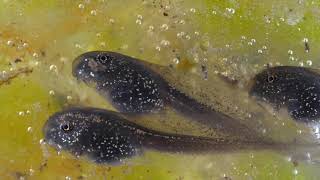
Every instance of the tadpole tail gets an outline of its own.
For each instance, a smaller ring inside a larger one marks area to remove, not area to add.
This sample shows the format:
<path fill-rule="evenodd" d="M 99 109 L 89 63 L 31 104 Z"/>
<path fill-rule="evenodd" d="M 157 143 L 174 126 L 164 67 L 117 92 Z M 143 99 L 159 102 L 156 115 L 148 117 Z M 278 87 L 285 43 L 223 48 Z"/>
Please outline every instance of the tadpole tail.
<path fill-rule="evenodd" d="M 313 149 L 320 148 L 320 144 L 302 144 L 288 143 L 276 142 L 258 141 L 236 140 L 221 138 L 211 138 L 195 136 L 164 133 L 156 131 L 149 131 L 139 137 L 141 144 L 143 148 L 165 152 L 180 153 L 205 153 L 220 152 L 222 153 L 237 152 L 240 150 L 269 150 L 278 152 L 283 153 L 290 153 L 294 151 L 308 150 Z"/>
<path fill-rule="evenodd" d="M 320 144 L 315 144 L 309 143 L 303 144 L 289 143 L 273 142 L 255 141 L 236 140 L 238 141 L 219 138 L 210 138 L 193 136 L 161 133 L 157 132 L 153 132 L 152 134 L 143 135 L 143 139 L 140 141 L 143 148 L 156 151 L 173 153 L 190 154 L 199 154 L 222 153 L 232 153 L 242 151 L 269 151 L 278 153 L 287 156 L 292 157 L 292 160 L 306 161 L 306 160 L 310 161 L 310 158 L 306 152 L 319 152 L 320 148 Z"/>
<path fill-rule="evenodd" d="M 215 130 L 228 136 L 233 137 L 255 141 L 261 141 L 264 139 L 257 131 L 251 129 L 244 124 L 240 122 L 240 120 L 235 119 L 227 115 L 217 111 L 212 108 L 201 103 L 191 98 L 175 89 L 170 86 L 168 100 L 171 106 L 177 111 L 191 120 L 199 123 Z"/>

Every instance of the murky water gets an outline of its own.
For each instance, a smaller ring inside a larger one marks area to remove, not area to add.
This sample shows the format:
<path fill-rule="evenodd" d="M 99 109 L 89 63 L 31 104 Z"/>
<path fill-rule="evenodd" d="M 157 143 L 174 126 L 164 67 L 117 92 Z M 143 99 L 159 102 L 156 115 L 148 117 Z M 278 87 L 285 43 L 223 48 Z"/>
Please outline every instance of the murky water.
<path fill-rule="evenodd" d="M 319 164 L 304 160 L 294 163 L 289 160 L 295 153 L 306 154 L 309 150 L 297 150 L 287 153 L 267 150 L 263 151 L 243 150 L 239 152 L 195 155 L 162 153 L 149 151 L 143 156 L 135 158 L 120 166 L 95 165 L 84 159 L 76 159 L 67 153 L 59 153 L 43 143 L 42 126 L 50 115 L 68 106 L 82 105 L 98 107 L 114 110 L 110 104 L 104 100 L 92 89 L 74 79 L 71 74 L 72 62 L 75 57 L 88 50 L 106 50 L 120 52 L 164 67 L 157 70 L 182 91 L 196 99 L 236 118 L 265 135 L 281 142 L 313 142 L 318 141 L 306 126 L 294 122 L 286 115 L 274 116 L 247 96 L 247 87 L 250 78 L 267 64 L 303 66 L 317 68 L 320 64 L 319 58 L 320 34 L 319 24 L 320 6 L 319 1 L 293 0 L 239 0 L 217 1 L 203 0 L 196 1 L 146 0 L 128 0 L 38 1 L 15 1 L 1 0 L 0 5 L 0 101 L 0 179 L 164 179 L 317 179 Z M 165 116 L 147 116 L 134 120 L 139 124 L 162 131 L 211 137 L 216 135 L 201 125 L 193 123 L 168 109 Z M 229 79 L 238 80 L 240 87 L 231 85 Z M 310 150 L 313 159 L 318 159 L 317 150 Z"/>

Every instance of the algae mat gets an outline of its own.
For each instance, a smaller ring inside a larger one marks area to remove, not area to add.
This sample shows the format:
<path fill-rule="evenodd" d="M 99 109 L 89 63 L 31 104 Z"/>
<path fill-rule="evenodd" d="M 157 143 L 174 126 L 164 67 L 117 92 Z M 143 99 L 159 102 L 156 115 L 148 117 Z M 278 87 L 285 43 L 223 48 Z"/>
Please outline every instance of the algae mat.
<path fill-rule="evenodd" d="M 42 1 L 38 0 L 20 1 L 1 0 L 0 5 L 0 135 L 0 179 L 315 179 L 319 176 L 318 165 L 303 161 L 296 163 L 289 162 L 290 154 L 286 155 L 271 151 L 242 151 L 231 153 L 199 155 L 170 154 L 149 151 L 143 156 L 135 158 L 120 166 L 97 165 L 89 163 L 84 159 L 75 159 L 66 153 L 59 153 L 42 143 L 42 125 L 51 114 L 67 106 L 82 104 L 112 109 L 110 105 L 99 97 L 93 90 L 74 80 L 71 75 L 72 60 L 81 53 L 91 50 L 107 50 L 120 52 L 164 66 L 169 66 L 183 75 L 186 93 L 196 96 L 202 94 L 198 99 L 204 101 L 208 100 L 216 101 L 221 111 L 230 112 L 242 117 L 246 114 L 231 109 L 241 109 L 245 95 L 245 89 L 225 90 L 228 85 L 218 80 L 215 75 L 219 74 L 245 82 L 254 73 L 263 68 L 265 64 L 282 64 L 312 67 L 317 68 L 320 64 L 319 58 L 320 32 L 320 1 L 293 0 L 229 0 L 225 1 L 213 0 L 126 0 Z M 285 140 L 302 132 L 304 128 L 293 125 L 283 119 L 282 125 L 287 137 L 280 137 Z M 178 117 L 171 121 L 164 121 L 164 130 L 171 131 L 182 130 L 176 125 L 181 124 Z M 200 130 L 184 125 L 184 133 L 201 134 Z M 276 133 L 277 124 L 270 128 L 271 136 Z"/>

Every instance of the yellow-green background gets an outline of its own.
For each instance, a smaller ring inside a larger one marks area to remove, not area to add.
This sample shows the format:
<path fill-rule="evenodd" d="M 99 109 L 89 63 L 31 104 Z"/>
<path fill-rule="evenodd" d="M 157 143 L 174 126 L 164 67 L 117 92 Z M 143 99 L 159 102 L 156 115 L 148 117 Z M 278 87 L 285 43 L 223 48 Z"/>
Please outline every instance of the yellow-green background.
<path fill-rule="evenodd" d="M 221 179 L 225 176 L 235 179 L 315 179 L 319 178 L 318 166 L 303 161 L 295 168 L 287 156 L 274 151 L 241 151 L 234 153 L 223 153 L 207 155 L 189 155 L 160 153 L 148 151 L 144 156 L 135 158 L 122 166 L 110 167 L 106 165 L 99 166 L 89 163 L 85 160 L 78 160 L 65 153 L 58 155 L 55 150 L 39 143 L 42 138 L 42 126 L 49 115 L 69 105 L 82 104 L 112 109 L 110 105 L 102 99 L 91 89 L 75 81 L 71 75 L 71 61 L 78 55 L 89 50 L 108 50 L 117 51 L 165 66 L 171 64 L 189 80 L 186 93 L 197 95 L 194 91 L 205 89 L 203 93 L 209 96 L 204 98 L 218 101 L 220 110 L 225 111 L 231 106 L 246 109 L 242 104 L 246 88 L 224 91 L 227 85 L 217 82 L 215 71 L 244 83 L 267 63 L 311 66 L 316 69 L 319 65 L 320 23 L 320 1 L 302 0 L 183 0 L 89 0 L 80 1 L 0 0 L 0 71 L 14 73 L 16 69 L 27 66 L 33 68 L 33 74 L 21 75 L 11 81 L 0 86 L 0 179 L 15 179 L 19 178 L 34 179 L 160 179 Z M 270 128 L 270 132 L 283 134 L 287 136 L 295 135 L 297 126 L 283 119 L 287 123 L 281 127 L 275 126 Z M 208 80 L 197 80 L 202 77 L 201 64 L 208 68 Z M 304 38 L 308 39 L 310 50 L 309 54 L 304 51 Z M 22 59 L 20 63 L 13 63 L 17 58 Z M 181 59 L 176 65 L 175 57 Z M 237 111 L 229 110 L 237 115 Z M 165 45 L 168 40 L 170 45 Z"/>

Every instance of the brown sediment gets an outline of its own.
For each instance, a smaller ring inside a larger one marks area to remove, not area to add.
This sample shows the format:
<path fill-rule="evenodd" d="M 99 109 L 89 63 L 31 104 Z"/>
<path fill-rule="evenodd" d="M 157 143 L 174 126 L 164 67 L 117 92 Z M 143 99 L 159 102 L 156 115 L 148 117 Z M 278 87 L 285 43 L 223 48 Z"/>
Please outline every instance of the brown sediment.
<path fill-rule="evenodd" d="M 24 67 L 26 68 L 21 68 L 16 70 L 16 71 L 9 72 L 5 74 L 0 75 L 0 85 L 5 84 L 3 83 L 8 83 L 13 79 L 17 77 L 22 74 L 28 74 L 33 72 L 33 69 L 32 68 Z"/>

